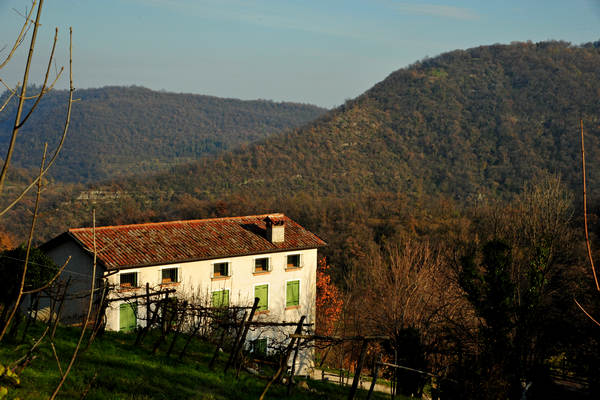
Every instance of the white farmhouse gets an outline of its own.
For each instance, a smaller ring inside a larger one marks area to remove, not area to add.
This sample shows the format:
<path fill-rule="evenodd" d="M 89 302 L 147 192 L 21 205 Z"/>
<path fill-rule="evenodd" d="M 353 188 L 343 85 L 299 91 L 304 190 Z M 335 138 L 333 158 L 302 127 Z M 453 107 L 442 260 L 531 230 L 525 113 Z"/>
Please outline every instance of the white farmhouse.
<path fill-rule="evenodd" d="M 120 289 L 118 294 L 141 292 L 147 282 L 152 288 L 163 287 L 176 288 L 178 297 L 203 296 L 214 304 L 251 305 L 255 297 L 259 298 L 259 312 L 262 317 L 274 321 L 297 321 L 304 314 L 308 323 L 315 323 L 317 249 L 326 243 L 283 214 L 249 216 L 100 227 L 95 229 L 98 279 L 106 277 L 108 283 Z M 42 249 L 60 266 L 71 256 L 64 276 L 71 278 L 71 293 L 89 291 L 93 257 L 93 228 L 75 228 L 66 232 L 43 245 Z M 129 330 L 144 322 L 135 320 L 143 311 L 140 305 L 140 314 L 127 303 L 114 301 L 106 312 L 106 324 L 108 330 Z M 87 299 L 69 301 L 63 312 L 64 318 L 79 320 Z M 260 347 L 268 346 L 269 336 L 258 338 Z M 249 335 L 249 340 L 258 339 Z M 299 367 L 303 371 L 307 364 Z"/>

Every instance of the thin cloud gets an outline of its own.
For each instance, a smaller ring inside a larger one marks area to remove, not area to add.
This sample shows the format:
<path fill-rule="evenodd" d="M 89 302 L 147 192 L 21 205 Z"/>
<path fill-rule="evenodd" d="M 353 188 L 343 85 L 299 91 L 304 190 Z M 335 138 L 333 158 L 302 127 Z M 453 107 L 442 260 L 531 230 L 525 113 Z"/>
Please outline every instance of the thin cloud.
<path fill-rule="evenodd" d="M 433 16 L 447 18 L 463 20 L 476 20 L 482 17 L 470 9 L 452 6 L 433 4 L 418 4 L 403 2 L 401 3 L 394 3 L 394 8 L 400 12 Z"/>
<path fill-rule="evenodd" d="M 354 39 L 366 39 L 364 35 L 354 29 L 356 24 L 348 20 L 344 20 L 337 14 L 335 18 L 320 15 L 302 7 L 292 8 L 274 7 L 264 0 L 122 0 L 126 1 L 133 1 L 152 6 L 157 6 L 190 15 L 192 13 L 199 17 L 217 21 L 223 21 L 244 22 L 252 25 L 275 29 L 300 31 L 324 35 Z"/>

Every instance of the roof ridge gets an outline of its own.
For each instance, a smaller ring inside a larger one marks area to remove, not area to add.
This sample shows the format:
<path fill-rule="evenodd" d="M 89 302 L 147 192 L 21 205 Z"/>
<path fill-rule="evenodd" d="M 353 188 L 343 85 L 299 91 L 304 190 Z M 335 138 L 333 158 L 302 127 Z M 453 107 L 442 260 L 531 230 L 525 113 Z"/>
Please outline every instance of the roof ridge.
<path fill-rule="evenodd" d="M 203 222 L 243 219 L 246 218 L 265 218 L 269 216 L 286 217 L 283 213 L 266 213 L 268 214 L 247 215 L 243 216 L 225 217 L 220 217 L 201 219 L 183 220 L 179 220 L 155 222 L 150 222 L 130 224 L 116 225 L 111 225 L 96 227 L 96 230 L 105 229 L 119 228 L 132 227 L 138 227 L 156 225 L 172 225 L 184 223 Z M 89 230 L 93 229 L 93 227 L 80 227 L 78 228 L 69 228 L 68 232 L 77 232 Z"/>

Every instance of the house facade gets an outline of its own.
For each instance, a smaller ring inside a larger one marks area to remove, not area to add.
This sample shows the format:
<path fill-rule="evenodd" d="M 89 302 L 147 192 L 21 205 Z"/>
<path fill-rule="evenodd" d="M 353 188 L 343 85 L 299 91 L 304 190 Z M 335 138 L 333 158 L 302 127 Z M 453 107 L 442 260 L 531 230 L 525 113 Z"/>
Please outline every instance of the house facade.
<path fill-rule="evenodd" d="M 114 288 L 111 295 L 125 297 L 130 294 L 143 294 L 147 283 L 153 289 L 168 288 L 175 289 L 177 297 L 199 301 L 217 306 L 228 305 L 251 306 L 255 297 L 259 298 L 258 312 L 260 320 L 296 322 L 304 315 L 308 323 L 315 322 L 317 250 L 326 243 L 281 213 L 251 216 L 99 227 L 95 228 L 95 249 L 97 260 L 97 279 L 104 280 Z M 42 248 L 59 266 L 71 257 L 64 276 L 69 280 L 72 293 L 89 291 L 94 251 L 94 230 L 90 228 L 75 228 L 43 244 Z M 118 301 L 111 302 L 105 316 L 107 329 L 125 331 L 145 323 L 144 306 Z M 284 341 L 287 330 L 274 330 L 270 332 L 249 331 L 248 339 L 262 348 L 268 348 L 270 341 Z M 74 299 L 64 306 L 64 318 L 77 320 L 85 308 L 86 299 Z M 305 369 L 310 362 L 310 354 L 301 358 L 299 370 Z"/>

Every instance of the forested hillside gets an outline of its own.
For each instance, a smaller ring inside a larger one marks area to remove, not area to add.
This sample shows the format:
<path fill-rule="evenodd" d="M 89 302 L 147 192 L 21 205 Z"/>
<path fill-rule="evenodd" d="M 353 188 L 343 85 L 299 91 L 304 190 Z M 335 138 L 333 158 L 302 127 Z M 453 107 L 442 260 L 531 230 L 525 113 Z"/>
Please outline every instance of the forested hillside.
<path fill-rule="evenodd" d="M 86 182 L 133 174 L 162 170 L 179 163 L 192 161 L 204 155 L 217 153 L 244 143 L 249 143 L 303 124 L 316 118 L 326 111 L 316 106 L 291 103 L 278 103 L 264 100 L 246 101 L 197 95 L 159 92 L 139 87 L 104 87 L 106 88 L 77 90 L 75 96 L 78 100 L 73 107 L 70 130 L 60 159 L 53 170 L 53 177 L 61 181 Z M 32 167 L 39 163 L 44 141 L 48 140 L 51 147 L 55 145 L 65 119 L 65 108 L 68 92 L 57 90 L 47 95 L 20 133 L 18 150 L 13 158 L 17 166 Z M 0 114 L 0 154 L 4 155 L 16 108 L 16 101 L 12 101 L 11 107 Z M 7 91 L 0 98 L 7 98 Z"/>
<path fill-rule="evenodd" d="M 350 101 L 317 121 L 293 132 L 275 136 L 214 158 L 210 157 L 149 178 L 128 180 L 122 183 L 123 188 L 193 191 L 195 195 L 216 198 L 231 192 L 277 195 L 302 192 L 341 195 L 371 191 L 404 192 L 416 197 L 424 193 L 443 193 L 461 200 L 474 196 L 518 192 L 525 182 L 535 178 L 543 171 L 558 172 L 572 188 L 579 183 L 579 118 L 584 117 L 588 139 L 588 156 L 592 165 L 599 161 L 600 43 L 575 46 L 560 42 L 546 42 L 487 46 L 450 52 L 397 71 L 358 98 Z M 591 187 L 600 186 L 599 174 L 590 169 Z"/>
<path fill-rule="evenodd" d="M 39 226 L 44 239 L 72 226 L 87 224 L 89 207 L 97 205 L 100 224 L 108 224 L 279 211 L 287 213 L 332 244 L 327 252 L 339 254 L 338 265 L 351 258 L 350 247 L 393 235 L 398 229 L 431 230 L 455 208 L 472 205 L 475 200 L 511 197 L 527 184 L 548 173 L 561 175 L 563 182 L 572 190 L 580 190 L 579 117 L 584 119 L 591 195 L 600 187 L 600 152 L 598 111 L 600 107 L 600 43 L 575 46 L 559 42 L 545 42 L 487 46 L 450 52 L 397 71 L 362 95 L 301 128 L 174 168 L 167 172 L 94 185 L 101 191 L 99 202 L 82 200 L 82 186 L 46 196 L 47 207 L 58 210 L 68 204 L 69 211 L 48 213 Z M 17 210 L 7 229 L 21 237 L 25 233 L 27 212 Z M 175 110 L 167 111 L 167 103 L 160 114 L 163 119 L 178 118 Z M 141 89 L 131 89 L 152 97 L 162 94 Z M 112 104 L 111 97 L 97 103 Z M 64 158 L 72 157 L 66 147 Z"/>

